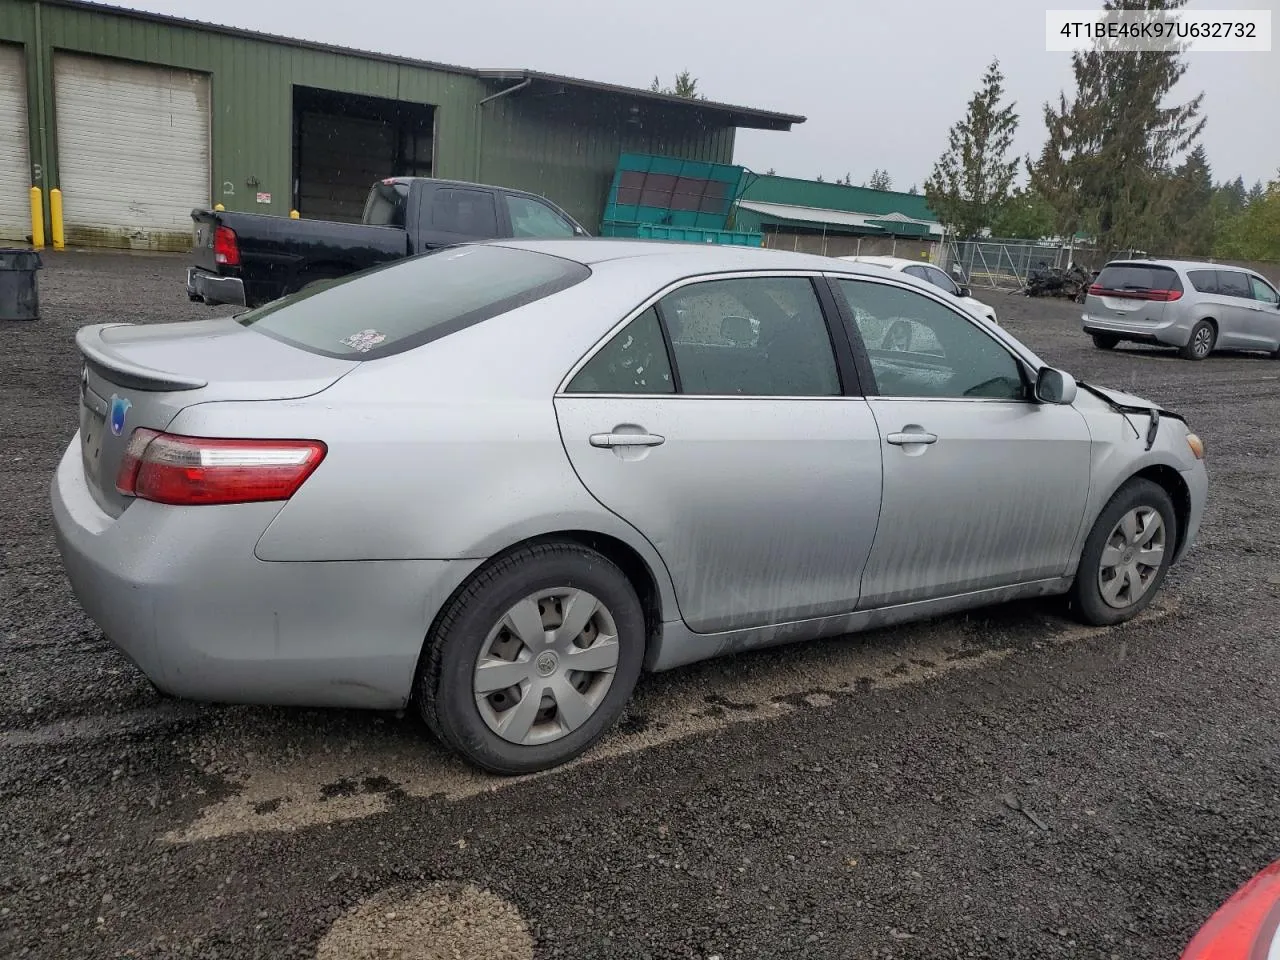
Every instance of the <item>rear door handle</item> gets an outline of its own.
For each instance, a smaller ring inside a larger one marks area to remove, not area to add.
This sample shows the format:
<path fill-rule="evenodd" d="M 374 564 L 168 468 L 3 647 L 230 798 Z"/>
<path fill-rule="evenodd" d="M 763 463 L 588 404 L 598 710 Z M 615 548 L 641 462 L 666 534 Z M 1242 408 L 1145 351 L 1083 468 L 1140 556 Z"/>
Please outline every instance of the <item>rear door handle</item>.
<path fill-rule="evenodd" d="M 886 442 L 893 445 L 932 444 L 938 440 L 937 434 L 924 432 L 899 432 L 886 435 Z"/>
<path fill-rule="evenodd" d="M 666 441 L 663 436 L 645 433 L 637 434 L 599 433 L 590 435 L 589 441 L 591 446 L 599 448 L 640 447 L 651 447 L 660 445 Z"/>

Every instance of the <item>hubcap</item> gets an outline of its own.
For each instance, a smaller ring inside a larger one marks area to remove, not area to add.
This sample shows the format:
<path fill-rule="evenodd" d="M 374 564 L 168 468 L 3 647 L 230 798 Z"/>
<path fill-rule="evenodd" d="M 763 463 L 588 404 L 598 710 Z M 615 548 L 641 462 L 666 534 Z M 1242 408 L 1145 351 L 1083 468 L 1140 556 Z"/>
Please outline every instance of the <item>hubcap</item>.
<path fill-rule="evenodd" d="M 1203 328 L 1197 331 L 1194 349 L 1197 354 L 1202 355 L 1206 355 L 1210 349 L 1212 337 L 1211 331 L 1207 328 Z"/>
<path fill-rule="evenodd" d="M 596 712 L 611 687 L 618 662 L 619 650 L 616 623 L 606 606 L 593 595 L 574 588 L 557 588 L 530 595 L 511 607 L 487 635 L 474 670 L 474 696 L 480 714 L 488 728 L 508 742 L 524 745 L 542 744 L 556 740 L 579 728 Z"/>
<path fill-rule="evenodd" d="M 1099 589 L 1104 600 L 1112 608 L 1123 609 L 1136 604 L 1149 590 L 1163 564 L 1166 545 L 1166 528 L 1160 513 L 1152 507 L 1137 507 L 1125 514 L 1113 529 L 1103 548 L 1098 574 Z"/>

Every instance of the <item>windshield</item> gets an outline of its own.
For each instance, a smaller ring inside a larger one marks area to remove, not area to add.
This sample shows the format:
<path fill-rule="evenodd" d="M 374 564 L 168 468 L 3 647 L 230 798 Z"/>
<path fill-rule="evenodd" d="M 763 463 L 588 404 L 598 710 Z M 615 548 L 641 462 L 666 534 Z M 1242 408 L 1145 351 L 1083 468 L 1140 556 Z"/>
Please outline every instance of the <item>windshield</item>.
<path fill-rule="evenodd" d="M 316 285 L 238 316 L 238 322 L 263 334 L 311 352 L 342 359 L 368 360 L 399 353 L 571 287 L 590 275 L 589 269 L 579 263 L 540 253 L 493 246 L 456 246 Z"/>

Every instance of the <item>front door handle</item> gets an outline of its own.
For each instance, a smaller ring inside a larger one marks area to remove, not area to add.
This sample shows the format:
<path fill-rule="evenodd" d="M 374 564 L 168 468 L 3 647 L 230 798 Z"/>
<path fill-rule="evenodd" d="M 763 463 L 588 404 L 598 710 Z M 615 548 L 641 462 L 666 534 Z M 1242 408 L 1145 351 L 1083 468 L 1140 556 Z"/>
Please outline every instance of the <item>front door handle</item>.
<path fill-rule="evenodd" d="M 939 440 L 936 434 L 924 432 L 899 432 L 886 435 L 886 442 L 893 445 L 932 444 Z"/>
<path fill-rule="evenodd" d="M 666 441 L 663 436 L 645 433 L 636 434 L 622 433 L 599 433 L 590 435 L 589 441 L 591 446 L 599 448 L 642 447 L 652 447 L 660 445 Z"/>

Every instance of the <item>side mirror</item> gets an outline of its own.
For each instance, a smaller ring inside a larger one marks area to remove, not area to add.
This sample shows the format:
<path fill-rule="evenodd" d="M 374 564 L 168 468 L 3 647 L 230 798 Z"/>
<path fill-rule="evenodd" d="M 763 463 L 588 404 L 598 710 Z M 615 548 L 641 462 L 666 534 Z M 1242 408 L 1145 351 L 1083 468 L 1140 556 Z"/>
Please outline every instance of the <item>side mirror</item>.
<path fill-rule="evenodd" d="M 1074 402 L 1077 394 L 1076 380 L 1068 373 L 1049 367 L 1044 367 L 1038 372 L 1035 389 L 1036 399 L 1042 403 L 1058 405 L 1068 405 Z"/>
<path fill-rule="evenodd" d="M 727 316 L 722 319 L 720 326 L 720 334 L 723 339 L 735 345 L 747 345 L 753 341 L 755 332 L 751 319 L 741 316 Z"/>
<path fill-rule="evenodd" d="M 972 296 L 971 288 L 967 285 L 961 284 L 958 288 L 958 296 L 967 298 Z"/>

